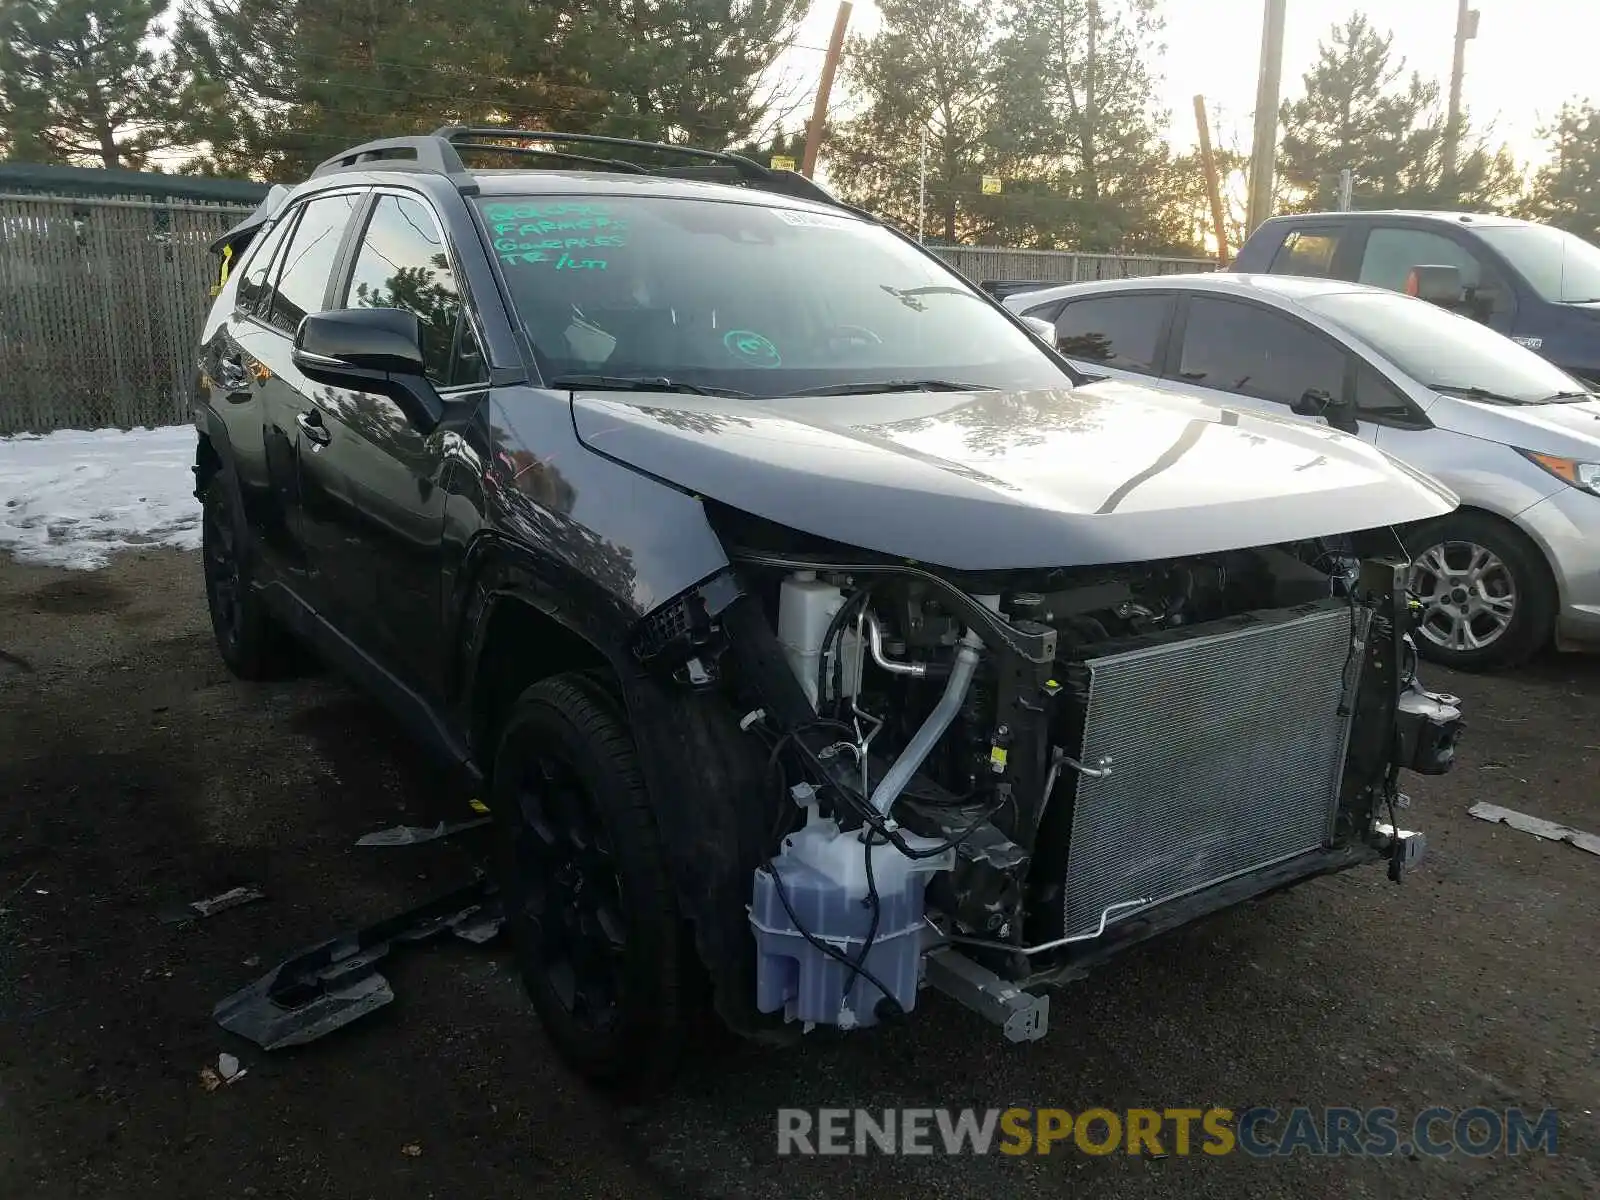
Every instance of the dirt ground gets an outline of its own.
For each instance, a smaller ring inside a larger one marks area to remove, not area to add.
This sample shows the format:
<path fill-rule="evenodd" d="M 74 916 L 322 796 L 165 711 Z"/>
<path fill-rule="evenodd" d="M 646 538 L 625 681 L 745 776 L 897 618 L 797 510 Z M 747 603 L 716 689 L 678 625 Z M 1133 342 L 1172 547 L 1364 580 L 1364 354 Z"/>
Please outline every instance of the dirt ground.
<path fill-rule="evenodd" d="M 522 997 L 503 946 L 438 945 L 387 963 L 395 1004 L 312 1047 L 266 1054 L 213 1025 L 211 1005 L 299 948 L 467 880 L 484 848 L 471 838 L 405 849 L 356 849 L 362 832 L 456 815 L 440 780 L 377 709 L 328 675 L 268 686 L 232 681 L 211 646 L 195 556 L 151 551 L 88 575 L 0 563 L 0 1136 L 0 1197 L 382 1197 L 389 1200 L 513 1197 L 1033 1197 L 1081 1189 L 1097 1197 L 1592 1197 L 1600 1193 L 1600 858 L 1466 816 L 1481 799 L 1600 832 L 1600 660 L 1554 656 L 1506 678 L 1428 677 L 1465 698 L 1471 728 L 1454 774 L 1410 783 L 1409 824 L 1429 832 L 1430 858 L 1402 888 L 1375 869 L 1336 876 L 1225 914 L 1140 951 L 1055 998 L 1048 1040 L 1020 1047 L 943 998 L 925 993 L 911 1024 L 850 1037 L 815 1034 L 787 1053 L 705 1043 L 672 1096 L 648 1107 L 621 1108 L 571 1077 L 553 1058 Z M 999 1106 L 1390 1106 L 1407 1118 L 1428 1106 L 1559 1109 L 1559 1154 L 1484 1158 L 1094 1158 L 1060 1147 L 1050 1157 L 778 1158 L 777 1107 Z M 245 882 L 263 887 L 269 899 L 185 925 L 162 920 L 174 906 Z M 208 1093 L 197 1073 L 226 1049 L 249 1070 L 236 1084 Z"/>

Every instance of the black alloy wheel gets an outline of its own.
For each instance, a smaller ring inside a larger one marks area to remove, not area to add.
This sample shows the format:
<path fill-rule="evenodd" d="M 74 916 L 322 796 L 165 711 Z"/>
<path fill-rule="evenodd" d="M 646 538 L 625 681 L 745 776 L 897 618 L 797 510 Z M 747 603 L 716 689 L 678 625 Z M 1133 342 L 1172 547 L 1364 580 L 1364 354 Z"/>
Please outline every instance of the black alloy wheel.
<path fill-rule="evenodd" d="M 578 1072 L 596 1083 L 637 1092 L 652 1092 L 671 1078 L 683 1050 L 693 1008 L 690 940 L 682 921 L 632 739 L 617 705 L 588 676 L 562 675 L 535 684 L 520 695 L 502 726 L 491 784 L 490 805 L 498 830 L 500 888 L 523 985 L 556 1051 Z"/>

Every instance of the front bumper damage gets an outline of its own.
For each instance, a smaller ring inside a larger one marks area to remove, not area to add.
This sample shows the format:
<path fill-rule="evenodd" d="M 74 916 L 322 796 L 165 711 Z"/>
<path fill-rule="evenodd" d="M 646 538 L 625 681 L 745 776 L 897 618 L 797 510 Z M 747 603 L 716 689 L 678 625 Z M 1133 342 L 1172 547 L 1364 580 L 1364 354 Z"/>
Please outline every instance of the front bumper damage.
<path fill-rule="evenodd" d="M 1153 903 L 1134 893 L 1150 883 L 1126 867 L 1108 873 L 1124 890 L 1102 886 L 1095 894 L 1096 913 L 1079 912 L 1084 932 L 1030 947 L 963 935 L 947 921 L 928 920 L 924 981 L 999 1026 L 1009 1040 L 1035 1040 L 1047 1032 L 1049 1005 L 1045 991 L 1073 981 L 1134 946 L 1241 903 L 1256 900 L 1321 876 L 1386 861 L 1389 878 L 1397 882 L 1426 855 L 1426 835 L 1399 826 L 1398 812 L 1410 803 L 1397 789 L 1401 769 L 1436 775 L 1450 770 L 1463 724 L 1457 698 L 1425 690 L 1415 677 L 1402 563 L 1366 563 L 1361 595 L 1370 603 L 1349 626 L 1351 643 L 1340 681 L 1348 723 L 1341 733 L 1334 766 L 1336 776 L 1321 844 L 1256 863 Z M 1147 829 L 1125 822 L 1113 831 L 1136 845 Z M 1179 852 L 1197 845 L 1210 853 L 1217 841 L 1195 838 Z M 1163 813 L 1150 831 L 1158 840 L 1171 816 Z M 1190 663 L 1183 677 L 1188 687 L 1202 674 Z M 1326 750 L 1301 745 L 1302 763 Z M 1107 871 L 1083 875 L 1093 887 Z M 1303 719 L 1303 711 L 1290 708 L 1289 720 Z M 1184 785 L 1202 786 L 1191 771 Z"/>

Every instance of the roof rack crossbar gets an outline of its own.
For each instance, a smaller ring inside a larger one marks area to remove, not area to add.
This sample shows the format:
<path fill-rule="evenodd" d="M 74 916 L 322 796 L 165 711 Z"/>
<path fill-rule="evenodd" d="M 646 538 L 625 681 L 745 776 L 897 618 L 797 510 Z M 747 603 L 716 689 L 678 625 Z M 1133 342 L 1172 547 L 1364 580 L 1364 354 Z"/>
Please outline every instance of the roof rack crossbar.
<path fill-rule="evenodd" d="M 741 179 L 762 189 L 840 207 L 839 200 L 807 177 L 791 171 L 772 170 L 745 156 L 729 152 L 708 150 L 697 147 L 604 135 L 569 132 L 474 126 L 444 126 L 435 131 L 435 136 L 458 147 L 477 147 L 478 143 L 464 143 L 454 140 L 461 137 L 491 137 L 552 143 L 622 147 L 676 155 L 733 168 Z"/>
<path fill-rule="evenodd" d="M 649 169 L 637 164 L 618 159 L 598 157 L 554 150 L 544 150 L 522 147 L 498 146 L 486 143 L 454 142 L 453 146 L 458 150 L 479 150 L 535 158 L 551 159 L 605 167 L 607 169 L 639 174 L 650 174 Z"/>
<path fill-rule="evenodd" d="M 844 209 L 871 218 L 869 214 L 839 200 L 806 176 L 793 171 L 770 169 L 743 155 L 688 146 L 605 135 L 485 126 L 442 126 L 429 135 L 388 137 L 361 144 L 323 161 L 311 174 L 315 177 L 342 171 L 367 169 L 435 172 L 448 176 L 464 189 L 476 186 L 458 151 L 467 150 L 497 152 L 576 163 L 635 174 L 710 176 L 718 169 L 731 171 L 740 181 L 755 188 Z M 700 168 L 650 167 L 623 159 L 529 146 L 496 145 L 476 139 L 489 139 L 600 148 L 609 147 L 631 148 L 695 161 Z"/>
<path fill-rule="evenodd" d="M 527 141 L 623 147 L 668 153 L 737 165 L 741 174 L 752 179 L 764 178 L 770 172 L 754 161 L 736 154 L 668 143 L 593 134 L 491 127 L 445 126 L 435 131 L 434 136 L 451 143 L 461 136 L 506 138 Z"/>

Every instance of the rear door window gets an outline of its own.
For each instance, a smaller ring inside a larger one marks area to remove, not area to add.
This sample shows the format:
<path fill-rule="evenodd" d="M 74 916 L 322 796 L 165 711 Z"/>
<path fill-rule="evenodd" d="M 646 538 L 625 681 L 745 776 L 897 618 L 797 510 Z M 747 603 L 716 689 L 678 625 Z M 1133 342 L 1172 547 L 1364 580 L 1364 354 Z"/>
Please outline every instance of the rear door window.
<path fill-rule="evenodd" d="M 324 311 L 324 299 L 349 221 L 361 196 L 353 192 L 316 198 L 308 203 L 290 239 L 273 293 L 268 320 L 274 326 L 292 336 L 305 314 Z"/>
<path fill-rule="evenodd" d="M 1190 300 L 1177 375 L 1182 382 L 1290 405 L 1310 389 L 1336 396 L 1343 395 L 1347 355 L 1334 341 L 1293 318 L 1253 305 L 1194 295 Z"/>
<path fill-rule="evenodd" d="M 1330 277 L 1333 273 L 1333 265 L 1343 231 L 1342 226 L 1311 229 L 1296 229 L 1289 232 L 1276 253 L 1269 268 L 1270 273 L 1317 277 Z"/>
<path fill-rule="evenodd" d="M 288 230 L 292 227 L 295 214 L 291 213 L 279 222 L 263 237 L 259 238 L 238 287 L 237 296 L 237 307 L 240 312 L 265 317 L 265 303 L 270 295 L 271 282 L 275 277 L 275 265 L 279 257 L 279 249 Z"/>
<path fill-rule="evenodd" d="M 1129 294 L 1070 301 L 1056 319 L 1057 349 L 1067 357 L 1134 372 L 1154 375 L 1158 371 L 1162 341 L 1174 303 L 1171 295 L 1151 294 Z"/>

